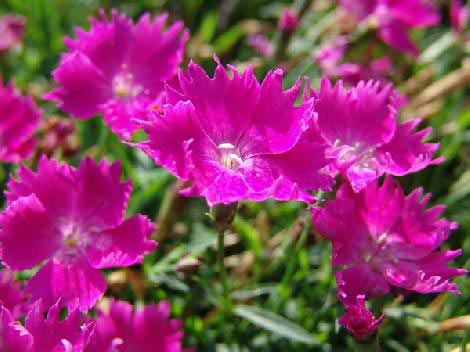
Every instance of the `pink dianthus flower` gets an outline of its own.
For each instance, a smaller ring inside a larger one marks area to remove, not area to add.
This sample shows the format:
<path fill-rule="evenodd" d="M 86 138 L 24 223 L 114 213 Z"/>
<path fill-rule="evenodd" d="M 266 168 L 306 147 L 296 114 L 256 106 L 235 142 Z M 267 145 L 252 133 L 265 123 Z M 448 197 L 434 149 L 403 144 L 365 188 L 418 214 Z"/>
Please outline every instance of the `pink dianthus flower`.
<path fill-rule="evenodd" d="M 104 161 L 98 163 L 88 158 L 84 160 L 78 169 L 43 157 L 40 161 L 36 173 L 23 166 L 19 167 L 18 180 L 10 179 L 6 208 L 0 215 L 0 244 L 2 252 L 2 261 L 11 269 L 16 271 L 31 269 L 45 261 L 44 266 L 30 279 L 25 288 L 25 292 L 30 295 L 31 302 L 41 298 L 46 307 L 53 305 L 61 297 L 61 303 L 72 309 L 76 307 L 83 311 L 93 306 L 106 290 L 106 281 L 99 269 L 133 265 L 142 261 L 143 255 L 154 249 L 155 242 L 147 240 L 154 228 L 146 217 L 138 215 L 123 219 L 131 191 L 131 182 L 120 182 L 121 168 L 119 163 L 109 164 Z"/>
<path fill-rule="evenodd" d="M 406 197 L 399 183 L 387 176 L 382 186 L 372 183 L 359 193 L 355 193 L 346 182 L 337 192 L 336 199 L 326 202 L 323 209 L 316 208 L 312 210 L 315 227 L 323 235 L 332 241 L 333 249 L 333 265 L 347 267 L 337 273 L 339 297 L 345 304 L 354 304 L 357 296 L 362 294 L 367 299 L 388 293 L 391 286 L 421 293 L 434 293 L 446 291 L 458 293 L 457 286 L 449 281 L 453 277 L 466 274 L 466 270 L 447 267 L 448 262 L 461 254 L 462 250 L 437 250 L 448 237 L 451 231 L 457 228 L 457 224 L 440 217 L 445 207 L 441 205 L 426 209 L 430 196 L 424 195 L 422 189 L 417 189 Z"/>
<path fill-rule="evenodd" d="M 461 0 L 452 0 L 449 13 L 452 27 L 455 33 L 461 34 L 469 24 L 470 14 L 470 10 L 467 4 L 463 4 Z"/>
<path fill-rule="evenodd" d="M 33 134 L 38 129 L 40 120 L 41 112 L 37 107 L 31 97 L 25 97 L 21 95 L 19 91 L 15 89 L 12 83 L 4 86 L 0 79 L 0 162 L 11 162 L 16 163 L 31 156 L 37 141 Z"/>
<path fill-rule="evenodd" d="M 0 53 L 9 50 L 17 44 L 22 41 L 24 32 L 25 20 L 23 16 L 8 14 L 0 17 Z"/>
<path fill-rule="evenodd" d="M 30 352 L 82 352 L 89 342 L 95 326 L 95 322 L 90 322 L 82 324 L 80 311 L 76 309 L 72 310 L 64 319 L 60 319 L 61 305 L 59 301 L 48 310 L 46 319 L 43 315 L 43 307 L 41 301 L 37 301 L 31 308 L 25 320 L 25 328 L 31 334 L 33 342 L 33 348 Z"/>
<path fill-rule="evenodd" d="M 365 300 L 363 295 L 356 297 L 356 302 L 353 304 L 346 304 L 347 311 L 339 320 L 339 324 L 343 326 L 352 334 L 359 340 L 363 340 L 371 337 L 375 333 L 379 326 L 383 318 L 383 315 L 378 318 L 375 318 L 370 311 L 366 308 L 365 304 Z"/>
<path fill-rule="evenodd" d="M 350 304 L 346 305 L 347 312 L 340 318 L 338 322 L 348 330 L 352 334 L 359 340 L 364 340 L 373 335 L 377 330 L 383 318 L 383 314 L 379 318 L 375 318 L 370 311 L 366 308 L 365 303 L 364 296 L 358 296 L 355 304 Z"/>
<path fill-rule="evenodd" d="M 347 47 L 347 39 L 341 35 L 332 39 L 331 42 L 320 47 L 315 53 L 314 58 L 316 63 L 320 68 L 325 76 L 334 78 L 339 77 L 347 80 L 347 77 L 357 74 L 361 69 L 359 64 L 353 63 L 341 63 L 346 53 Z"/>
<path fill-rule="evenodd" d="M 417 119 L 409 120 L 402 123 L 398 123 L 397 109 L 399 104 L 393 89 L 390 85 L 384 86 L 379 82 L 360 82 L 354 87 L 348 89 L 344 88 L 341 81 L 334 86 L 327 79 L 323 79 L 319 91 L 314 94 L 316 98 L 315 109 L 318 115 L 318 125 L 321 135 L 330 146 L 330 154 L 336 158 L 331 170 L 337 170 L 348 180 L 355 191 L 359 191 L 382 175 L 387 174 L 400 176 L 419 171 L 430 165 L 442 163 L 443 158 L 433 159 L 433 155 L 438 148 L 438 144 L 424 143 L 423 139 L 431 132 L 431 128 L 427 128 L 415 133 L 415 129 L 421 120 Z"/>
<path fill-rule="evenodd" d="M 424 28 L 438 24 L 440 20 L 438 9 L 431 1 L 425 0 L 340 0 L 341 6 L 349 13 L 356 17 L 357 21 L 371 20 L 377 23 L 379 37 L 388 45 L 393 48 L 402 52 L 417 55 L 418 49 L 409 36 L 408 31 L 414 28 Z"/>
<path fill-rule="evenodd" d="M 25 312 L 26 308 L 24 301 L 24 296 L 19 282 L 14 281 L 14 273 L 7 269 L 2 269 L 0 272 L 0 305 L 7 309 L 10 313 L 12 315 L 13 319 L 17 319 L 22 316 Z"/>
<path fill-rule="evenodd" d="M 391 59 L 387 56 L 374 59 L 366 63 L 342 62 L 347 50 L 347 39 L 344 37 L 335 37 L 331 42 L 320 47 L 316 52 L 314 58 L 316 63 L 321 69 L 323 74 L 330 78 L 340 78 L 350 84 L 355 85 L 362 80 L 376 80 L 385 81 L 385 78 L 389 75 L 393 69 Z"/>
<path fill-rule="evenodd" d="M 156 163 L 166 168 L 180 179 L 192 181 L 192 187 L 183 192 L 188 195 L 204 196 L 211 206 L 218 203 L 226 204 L 242 200 L 260 201 L 269 198 L 285 200 L 313 201 L 313 196 L 305 191 L 311 190 L 328 189 L 332 178 L 320 171 L 327 165 L 324 142 L 314 133 L 305 134 L 306 130 L 312 126 L 315 115 L 312 109 L 313 99 L 309 100 L 298 107 L 294 106 L 300 87 L 300 83 L 283 93 L 282 86 L 282 70 L 270 71 L 260 85 L 250 67 L 241 74 L 231 66 L 232 78 L 219 63 L 213 78 L 208 77 L 200 66 L 190 62 L 187 72 L 179 72 L 180 93 L 168 87 L 167 92 L 168 102 L 162 115 L 151 112 L 145 120 L 140 122 L 149 139 L 136 145 L 153 158 Z"/>
<path fill-rule="evenodd" d="M 0 337 L 1 345 L 0 345 L 2 352 L 33 352 L 33 342 L 32 337 L 26 329 L 18 322 L 14 319 L 8 309 L 0 305 Z"/>
<path fill-rule="evenodd" d="M 149 106 L 160 107 L 164 99 L 164 82 L 173 79 L 183 58 L 184 47 L 189 33 L 183 29 L 183 22 L 178 21 L 165 30 L 164 28 L 168 15 L 164 14 L 157 17 L 152 21 L 148 13 L 143 15 L 136 24 L 124 15 L 113 10 L 111 22 L 107 19 L 105 13 L 101 10 L 99 19 L 92 19 L 90 32 L 86 32 L 79 28 L 76 31 L 77 39 L 66 38 L 65 42 L 70 51 L 62 56 L 60 66 L 53 72 L 53 76 L 60 86 L 46 95 L 46 99 L 57 101 L 62 110 L 80 119 L 87 119 L 97 114 L 103 114 L 105 121 L 116 134 L 128 140 L 137 127 L 130 119 L 138 115 Z"/>
<path fill-rule="evenodd" d="M 259 54 L 264 57 L 268 57 L 266 58 L 272 57 L 274 50 L 273 46 L 269 39 L 266 35 L 259 33 L 254 33 L 256 34 L 251 34 L 247 36 L 247 42 L 249 46 Z"/>
<path fill-rule="evenodd" d="M 0 306 L 0 337 L 2 352 L 83 352 L 88 343 L 96 323 L 92 322 L 81 325 L 81 316 L 79 310 L 74 310 L 67 315 L 64 319 L 60 320 L 60 306 L 57 302 L 48 310 L 46 319 L 43 315 L 43 309 L 41 301 L 37 301 L 30 308 L 25 320 L 24 328 L 20 323 L 13 320 L 8 310 Z"/>
<path fill-rule="evenodd" d="M 100 311 L 96 322 L 95 332 L 85 352 L 182 352 L 187 351 L 182 346 L 183 333 L 181 320 L 169 319 L 170 311 L 170 307 L 168 301 L 161 301 L 160 303 L 138 308 L 134 313 L 132 305 L 127 302 L 121 301 L 112 301 L 108 312 Z"/>
<path fill-rule="evenodd" d="M 295 31 L 299 23 L 299 19 L 295 12 L 295 10 L 288 8 L 284 8 L 286 9 L 283 9 L 279 17 L 278 23 L 278 27 L 280 31 L 290 34 Z"/>

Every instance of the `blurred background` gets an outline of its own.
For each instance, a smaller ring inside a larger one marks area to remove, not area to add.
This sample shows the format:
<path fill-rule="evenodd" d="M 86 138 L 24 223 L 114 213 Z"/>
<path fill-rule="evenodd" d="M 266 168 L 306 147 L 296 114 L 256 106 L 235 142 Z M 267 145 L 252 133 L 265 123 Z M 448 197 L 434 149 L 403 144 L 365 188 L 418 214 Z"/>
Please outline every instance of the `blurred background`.
<path fill-rule="evenodd" d="M 432 140 L 441 143 L 440 154 L 446 158 L 446 163 L 400 179 L 407 192 L 420 186 L 433 194 L 432 204 L 443 203 L 448 207 L 445 215 L 461 225 L 446 244 L 451 249 L 464 248 L 464 253 L 453 265 L 468 269 L 470 254 L 470 47 L 468 22 L 460 29 L 449 19 L 450 1 L 436 1 L 441 13 L 440 25 L 412 30 L 410 36 L 419 49 L 419 56 L 406 55 L 388 47 L 377 37 L 374 23 L 359 23 L 333 0 L 294 1 L 266 0 L 142 0 L 138 1 L 74 0 L 0 0 L 0 15 L 10 13 L 25 16 L 24 39 L 8 51 L 0 54 L 0 74 L 5 82 L 11 80 L 25 93 L 31 94 L 45 112 L 40 132 L 41 140 L 34 163 L 40 153 L 56 156 L 75 164 L 85 155 L 123 161 L 125 175 L 133 180 L 134 189 L 128 213 L 142 212 L 160 221 L 158 238 L 161 244 L 156 253 L 147 257 L 144 266 L 108 272 L 109 295 L 138 304 L 168 299 L 172 302 L 172 315 L 184 319 L 186 345 L 202 351 L 355 351 L 352 338 L 336 323 L 343 310 L 336 299 L 336 289 L 330 261 L 331 248 L 328 242 L 314 233 L 305 233 L 307 213 L 303 204 L 270 202 L 242 204 L 230 234 L 226 238 L 226 264 L 229 269 L 232 298 L 237 308 L 233 316 L 224 318 L 217 309 L 220 289 L 216 279 L 215 254 L 216 233 L 211 226 L 207 206 L 202 199 L 185 199 L 174 196 L 179 184 L 164 170 L 156 167 L 143 154 L 120 143 L 99 117 L 86 121 L 73 120 L 39 97 L 54 86 L 50 76 L 64 50 L 63 36 L 73 36 L 74 27 L 89 28 L 88 17 L 97 15 L 98 10 L 115 8 L 136 19 L 146 11 L 155 15 L 167 10 L 171 21 L 182 19 L 192 34 L 186 48 L 186 63 L 191 59 L 201 64 L 211 75 L 215 66 L 213 52 L 224 64 L 231 63 L 240 68 L 253 64 L 257 77 L 262 78 L 268 70 L 281 66 L 285 72 L 285 86 L 289 87 L 300 77 L 307 76 L 315 87 L 322 75 L 339 78 L 334 68 L 342 63 L 353 63 L 367 69 L 361 77 L 392 81 L 406 100 L 400 118 L 422 117 L 424 125 L 433 126 Z M 373 312 L 377 315 L 383 310 L 386 317 L 379 331 L 383 351 L 470 351 L 470 280 L 458 278 L 461 298 L 451 294 L 423 295 L 398 293 L 374 300 Z M 300 21 L 294 29 L 281 31 L 278 26 L 279 17 L 284 8 L 292 8 Z M 3 164 L 0 173 L 1 187 L 15 167 Z M 337 58 L 328 56 L 328 49 L 336 46 L 342 54 Z M 385 55 L 387 59 L 385 67 L 372 64 Z M 346 81 L 354 81 L 357 77 L 350 76 Z"/>

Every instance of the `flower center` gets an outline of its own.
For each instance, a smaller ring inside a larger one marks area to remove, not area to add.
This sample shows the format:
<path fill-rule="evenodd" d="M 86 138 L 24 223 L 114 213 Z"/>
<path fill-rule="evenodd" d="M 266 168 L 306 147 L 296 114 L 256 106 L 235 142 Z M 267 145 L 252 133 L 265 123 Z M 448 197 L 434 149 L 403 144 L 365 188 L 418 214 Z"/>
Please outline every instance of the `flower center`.
<path fill-rule="evenodd" d="M 120 351 L 120 345 L 121 347 L 124 343 L 123 339 L 119 337 L 114 337 L 111 342 L 111 346 L 109 351 L 112 352 L 116 352 Z"/>
<path fill-rule="evenodd" d="M 374 250 L 368 254 L 366 255 L 364 259 L 366 263 L 371 263 L 375 258 L 379 257 L 381 253 L 385 250 L 386 250 L 388 233 L 383 233 L 378 237 L 376 238 L 372 236 L 370 236 L 371 241 L 373 244 Z"/>
<path fill-rule="evenodd" d="M 137 96 L 143 91 L 143 87 L 139 85 L 134 84 L 134 78 L 132 73 L 126 72 L 122 72 L 114 77 L 112 85 L 113 92 L 115 97 L 123 99 L 127 98 L 131 98 Z"/>
<path fill-rule="evenodd" d="M 339 154 L 337 158 L 340 163 L 348 163 L 353 162 L 360 166 L 364 168 L 372 168 L 371 161 L 375 155 L 375 148 L 369 147 L 359 142 L 356 142 L 346 148 Z M 338 139 L 333 143 L 333 147 L 337 147 L 341 145 L 341 141 Z"/>
<path fill-rule="evenodd" d="M 74 234 L 66 235 L 63 241 L 64 246 L 74 249 L 79 246 L 79 240 L 78 235 Z"/>
<path fill-rule="evenodd" d="M 230 143 L 223 143 L 218 146 L 218 148 L 220 151 L 220 159 L 221 163 L 224 167 L 228 169 L 235 170 L 243 164 L 243 159 L 241 158 L 239 150 L 235 146 Z"/>
<path fill-rule="evenodd" d="M 70 257 L 75 256 L 77 250 L 81 245 L 81 237 L 78 231 L 74 230 L 72 230 L 65 232 L 62 242 L 64 255 L 65 254 Z"/>

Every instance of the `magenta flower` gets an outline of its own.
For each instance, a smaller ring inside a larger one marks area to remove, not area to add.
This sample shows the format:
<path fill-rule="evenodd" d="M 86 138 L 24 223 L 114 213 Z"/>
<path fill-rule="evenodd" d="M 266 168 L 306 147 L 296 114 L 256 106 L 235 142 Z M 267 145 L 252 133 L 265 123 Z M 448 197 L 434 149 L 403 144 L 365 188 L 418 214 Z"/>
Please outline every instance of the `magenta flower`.
<path fill-rule="evenodd" d="M 150 305 L 140 308 L 134 313 L 132 305 L 123 301 L 111 301 L 109 312 L 100 311 L 96 323 L 96 328 L 89 345 L 84 351 L 89 352 L 152 352 L 156 351 L 161 352 L 178 352 L 189 351 L 182 348 L 182 344 L 183 334 L 181 321 L 169 319 L 170 311 L 170 306 L 166 300 L 154 305 Z"/>
<path fill-rule="evenodd" d="M 333 169 L 338 171 L 348 180 L 355 191 L 359 191 L 382 175 L 387 174 L 400 176 L 419 171 L 430 165 L 440 164 L 444 158 L 433 159 L 433 155 L 438 148 L 438 144 L 423 143 L 423 139 L 430 133 L 431 128 L 414 132 L 420 120 L 416 119 L 397 124 L 397 110 L 398 102 L 394 91 L 391 86 L 382 87 L 380 82 L 359 82 L 357 86 L 348 89 L 344 89 L 341 81 L 334 86 L 326 79 L 322 79 L 320 90 L 314 94 L 318 99 L 315 105 L 315 109 L 318 114 L 318 124 L 321 134 L 330 146 L 330 154 L 336 158 Z"/>
<path fill-rule="evenodd" d="M 284 8 L 286 9 L 283 9 L 280 15 L 278 22 L 278 27 L 280 31 L 289 34 L 293 33 L 297 27 L 299 23 L 299 20 L 294 10 L 289 8 Z"/>
<path fill-rule="evenodd" d="M 25 320 L 25 327 L 13 320 L 8 309 L 0 306 L 0 311 L 1 327 L 0 332 L 1 352 L 82 352 L 87 345 L 96 323 L 92 322 L 87 324 L 81 325 L 80 311 L 76 310 L 72 311 L 62 321 L 60 318 L 60 308 L 59 304 L 55 304 L 48 310 L 46 319 L 43 317 L 42 301 L 38 301 L 31 306 Z"/>
<path fill-rule="evenodd" d="M 348 43 L 346 38 L 342 36 L 334 37 L 331 42 L 320 47 L 316 52 L 314 57 L 316 63 L 320 68 L 325 76 L 337 78 L 338 77 L 348 80 L 349 77 L 357 75 L 361 70 L 361 65 L 356 63 L 341 63 L 346 53 Z"/>
<path fill-rule="evenodd" d="M 378 328 L 383 318 L 383 315 L 376 319 L 369 310 L 365 306 L 365 301 L 364 296 L 358 296 L 356 302 L 353 304 L 349 304 L 346 306 L 347 310 L 345 314 L 339 319 L 339 324 L 343 326 L 354 336 L 359 340 L 363 340 L 368 338 L 374 334 Z"/>
<path fill-rule="evenodd" d="M 8 309 L 0 305 L 0 339 L 1 343 L 0 346 L 2 352 L 19 352 L 17 351 L 32 352 L 33 350 L 33 342 L 32 337 L 26 329 L 18 322 L 14 320 L 10 313 Z"/>
<path fill-rule="evenodd" d="M 388 45 L 393 48 L 402 52 L 417 55 L 418 49 L 409 36 L 408 31 L 414 28 L 424 28 L 438 24 L 440 20 L 438 9 L 429 0 L 341 0 L 341 6 L 349 13 L 356 17 L 357 20 L 361 22 L 367 19 L 371 19 L 377 23 L 378 29 L 378 36 Z"/>
<path fill-rule="evenodd" d="M 33 349 L 24 351 L 39 352 L 82 352 L 89 342 L 95 326 L 94 322 L 81 325 L 81 316 L 79 310 L 72 310 L 62 321 L 60 318 L 60 304 L 56 303 L 48 310 L 46 319 L 43 315 L 43 309 L 41 301 L 37 301 L 31 308 L 25 320 L 25 327 L 27 331 L 31 336 L 33 341 Z"/>
<path fill-rule="evenodd" d="M 444 209 L 442 204 L 426 210 L 430 195 L 423 196 L 423 189 L 418 189 L 405 197 L 399 184 L 388 176 L 381 187 L 373 183 L 359 193 L 355 193 L 347 183 L 343 184 L 336 195 L 336 199 L 327 202 L 323 209 L 313 209 L 312 214 L 316 228 L 324 236 L 331 240 L 333 245 L 333 266 L 347 266 L 337 274 L 339 297 L 346 304 L 353 304 L 357 296 L 362 294 L 367 299 L 388 293 L 391 286 L 422 293 L 433 293 L 447 291 L 458 293 L 457 286 L 449 281 L 453 277 L 466 274 L 467 270 L 450 268 L 446 264 L 461 254 L 461 250 L 436 251 L 448 237 L 451 231 L 457 228 L 457 224 L 440 217 Z"/>
<path fill-rule="evenodd" d="M 71 309 L 77 307 L 83 311 L 93 306 L 106 290 L 106 281 L 99 269 L 133 265 L 142 261 L 143 255 L 153 250 L 155 243 L 147 239 L 154 228 L 147 218 L 140 214 L 123 220 L 131 189 L 130 182 L 120 183 L 121 168 L 119 163 L 109 164 L 103 161 L 99 164 L 88 158 L 77 168 L 42 157 L 36 174 L 22 165 L 18 173 L 19 179 L 10 181 L 6 208 L 0 215 L 0 243 L 2 251 L 2 261 L 10 268 L 17 271 L 31 269 L 45 261 L 44 266 L 30 279 L 25 288 L 25 292 L 29 294 L 31 302 L 41 298 L 46 306 L 51 306 L 61 297 L 61 303 Z"/>
<path fill-rule="evenodd" d="M 0 53 L 10 50 L 14 46 L 22 41 L 24 32 L 25 20 L 23 16 L 9 14 L 0 17 Z"/>
<path fill-rule="evenodd" d="M 16 163 L 31 156 L 36 144 L 36 139 L 33 135 L 38 128 L 40 120 L 41 112 L 37 107 L 31 97 L 25 97 L 21 95 L 19 91 L 15 89 L 12 83 L 4 86 L 0 79 L 0 162 L 11 162 Z"/>
<path fill-rule="evenodd" d="M 11 315 L 13 319 L 17 319 L 22 316 L 25 312 L 26 308 L 24 302 L 24 298 L 22 290 L 19 283 L 14 281 L 14 273 L 6 269 L 2 269 L 0 272 L 0 305 L 8 310 Z"/>
<path fill-rule="evenodd" d="M 347 39 L 343 37 L 335 37 L 331 42 L 319 48 L 315 54 L 315 62 L 320 68 L 323 74 L 331 78 L 340 78 L 352 85 L 356 85 L 362 80 L 381 80 L 385 85 L 385 78 L 390 75 L 393 68 L 391 60 L 388 56 L 384 56 L 370 61 L 371 62 L 364 63 L 342 62 L 347 50 Z"/>
<path fill-rule="evenodd" d="M 269 72 L 260 86 L 250 67 L 241 75 L 230 65 L 233 77 L 229 77 L 222 65 L 218 64 L 214 78 L 209 78 L 200 66 L 191 62 L 187 72 L 179 74 L 181 93 L 168 88 L 169 104 L 165 106 L 164 115 L 151 112 L 145 121 L 139 121 L 150 139 L 137 145 L 154 159 L 156 163 L 166 168 L 180 179 L 192 181 L 192 187 L 183 193 L 205 197 L 210 206 L 219 203 L 227 204 L 241 200 L 252 200 L 259 201 L 267 199 L 312 201 L 314 197 L 307 190 L 329 189 L 331 178 L 320 171 L 327 165 L 324 146 L 320 138 L 312 133 L 307 136 L 304 131 L 312 124 L 314 116 L 311 99 L 298 107 L 294 106 L 300 87 L 300 82 L 292 89 L 282 92 L 282 71 Z"/>
<path fill-rule="evenodd" d="M 188 35 L 181 21 L 175 23 L 165 30 L 164 28 L 168 15 L 164 14 L 157 17 L 152 21 L 149 14 L 144 14 L 134 26 L 133 21 L 116 11 L 112 11 L 112 18 L 109 22 L 102 10 L 99 19 L 92 19 L 90 32 L 86 32 L 79 28 L 76 32 L 77 39 L 66 38 L 65 42 L 70 51 L 63 55 L 60 65 L 52 74 L 60 86 L 46 95 L 46 99 L 57 101 L 61 109 L 80 119 L 87 119 L 97 114 L 103 114 L 106 122 L 115 133 L 128 140 L 137 128 L 130 119 L 135 117 L 149 106 L 159 107 L 164 99 L 164 82 L 170 80 L 175 76 L 177 69 L 183 58 L 183 51 Z"/>
<path fill-rule="evenodd" d="M 470 18 L 470 11 L 468 7 L 459 0 L 452 0 L 450 8 L 450 14 L 449 12 L 452 27 L 455 33 L 459 34 L 463 32 L 468 25 Z"/>

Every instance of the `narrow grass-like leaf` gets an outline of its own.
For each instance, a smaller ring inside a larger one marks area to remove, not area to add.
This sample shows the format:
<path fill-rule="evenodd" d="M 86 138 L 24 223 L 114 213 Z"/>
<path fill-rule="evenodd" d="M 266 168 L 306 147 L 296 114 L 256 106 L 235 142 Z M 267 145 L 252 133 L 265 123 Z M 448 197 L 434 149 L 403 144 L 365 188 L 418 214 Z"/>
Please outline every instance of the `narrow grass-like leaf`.
<path fill-rule="evenodd" d="M 237 305 L 234 309 L 235 314 L 266 330 L 294 341 L 301 342 L 307 344 L 318 344 L 318 342 L 314 336 L 301 327 L 283 317 L 261 308 L 244 305 Z"/>

